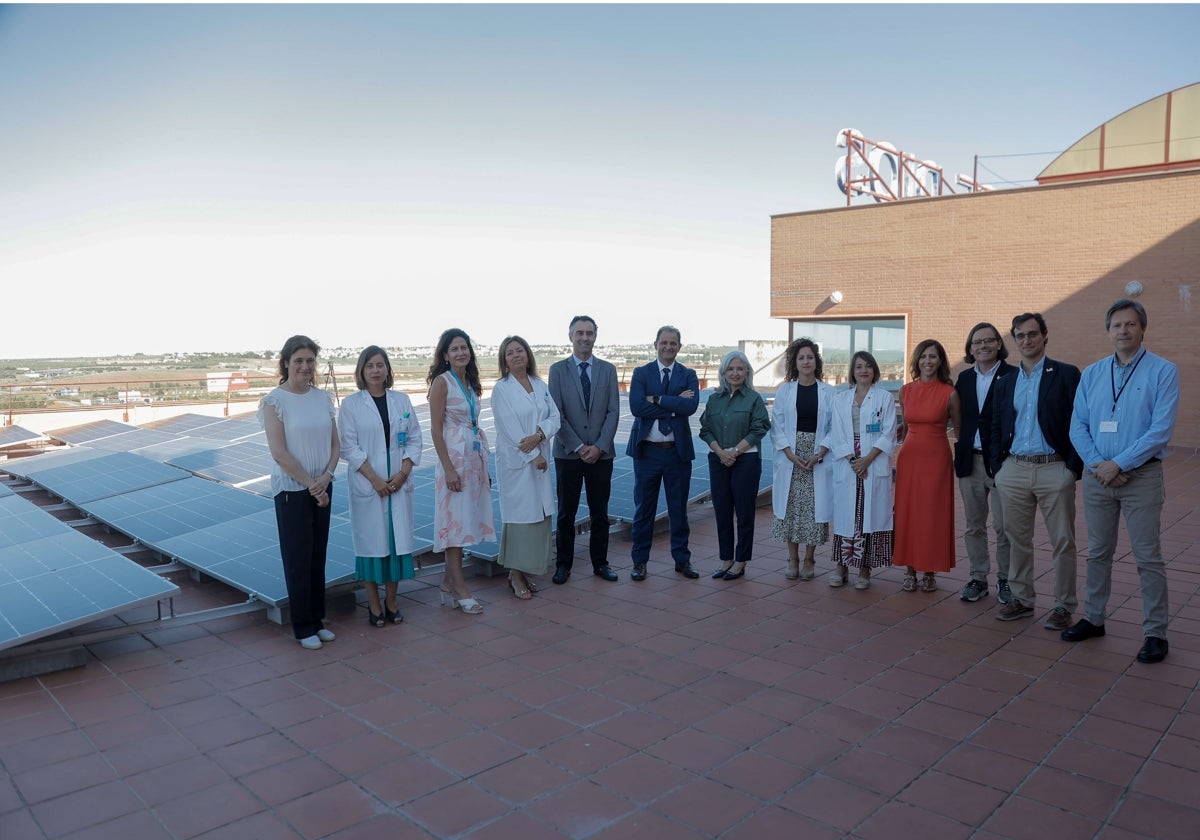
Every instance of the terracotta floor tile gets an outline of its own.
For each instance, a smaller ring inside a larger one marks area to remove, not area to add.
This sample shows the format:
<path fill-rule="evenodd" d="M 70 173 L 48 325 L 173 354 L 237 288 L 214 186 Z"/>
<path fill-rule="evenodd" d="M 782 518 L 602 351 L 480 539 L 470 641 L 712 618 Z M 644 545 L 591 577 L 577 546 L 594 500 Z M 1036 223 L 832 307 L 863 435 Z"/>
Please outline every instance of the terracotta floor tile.
<path fill-rule="evenodd" d="M 116 774 L 100 755 L 93 752 L 21 773 L 12 778 L 24 801 L 32 804 L 55 798 L 96 786 L 115 779 Z"/>
<path fill-rule="evenodd" d="M 264 734 L 227 746 L 208 750 L 208 756 L 235 778 L 296 758 L 305 753 L 301 748 L 275 731 L 270 731 Z"/>
<path fill-rule="evenodd" d="M 693 772 L 704 772 L 717 765 L 723 763 L 743 749 L 741 745 L 733 741 L 693 729 L 685 729 L 657 743 L 646 750 L 650 754 L 663 759 Z"/>
<path fill-rule="evenodd" d="M 1073 733 L 1073 737 L 1088 741 L 1135 755 L 1148 756 L 1161 738 L 1161 732 L 1131 723 L 1090 715 L 1083 718 Z"/>
<path fill-rule="evenodd" d="M 231 781 L 230 775 L 208 756 L 198 754 L 193 757 L 172 763 L 168 770 L 156 768 L 125 778 L 128 786 L 150 807 Z"/>
<path fill-rule="evenodd" d="M 457 784 L 461 780 L 458 776 L 434 764 L 423 756 L 415 755 L 405 757 L 393 762 L 380 765 L 361 774 L 357 781 L 361 787 L 391 807 L 398 807 L 429 794 Z"/>
<path fill-rule="evenodd" d="M 855 829 L 852 836 L 866 840 L 891 840 L 897 836 L 896 827 L 903 826 L 904 836 L 936 838 L 943 840 L 974 837 L 974 826 L 956 821 L 934 811 L 899 802 L 893 802 L 885 805 Z"/>
<path fill-rule="evenodd" d="M 291 726 L 284 730 L 283 734 L 305 749 L 316 750 L 329 745 L 370 731 L 366 725 L 353 716 L 338 712 Z"/>
<path fill-rule="evenodd" d="M 1081 776 L 1053 767 L 1043 767 L 1037 769 L 1022 785 L 1018 791 L 1019 795 L 1073 812 L 1081 816 L 1094 818 L 1097 822 L 1104 822 L 1123 792 L 1123 788 L 1098 779 Z"/>
<path fill-rule="evenodd" d="M 263 769 L 243 775 L 239 780 L 244 787 L 269 806 L 275 806 L 334 785 L 343 780 L 338 772 L 323 762 L 304 753 L 298 757 L 271 765 Z"/>
<path fill-rule="evenodd" d="M 905 762 L 927 766 L 934 764 L 958 745 L 957 741 L 901 724 L 890 724 L 863 741 L 860 746 Z"/>
<path fill-rule="evenodd" d="M 537 755 L 560 766 L 573 773 L 583 776 L 589 775 L 630 755 L 633 750 L 596 732 L 580 731 L 558 739 L 537 751 Z"/>
<path fill-rule="evenodd" d="M 497 819 L 508 812 L 508 806 L 501 800 L 484 791 L 469 781 L 462 781 L 411 802 L 405 811 L 417 824 L 437 837 L 448 837 L 463 833 Z"/>
<path fill-rule="evenodd" d="M 277 815 L 263 811 L 228 823 L 198 836 L 196 840 L 246 840 L 250 838 L 257 840 L 291 840 L 303 836 Z"/>
<path fill-rule="evenodd" d="M 118 817 L 140 811 L 145 807 L 125 783 L 113 781 L 91 787 L 31 807 L 32 815 L 48 837 L 55 837 L 107 822 Z"/>
<path fill-rule="evenodd" d="M 764 838 L 804 838 L 804 840 L 835 840 L 846 835 L 831 826 L 822 824 L 781 806 L 772 805 L 764 807 L 732 827 L 722 835 L 723 840 L 764 840 Z"/>
<path fill-rule="evenodd" d="M 14 744 L 35 741 L 43 737 L 75 730 L 77 725 L 60 710 L 54 710 L 21 716 L 16 718 L 0 720 L 0 750 Z"/>
<path fill-rule="evenodd" d="M 585 780 L 575 782 L 555 791 L 552 795 L 540 798 L 528 805 L 524 811 L 561 831 L 562 835 L 570 837 L 586 837 L 594 834 L 625 816 L 637 807 L 634 803 L 609 791 L 605 788 L 590 781 Z"/>
<path fill-rule="evenodd" d="M 970 743 L 992 750 L 1038 763 L 1052 750 L 1059 740 L 1057 735 L 1028 727 L 993 719 L 984 725 L 970 737 Z"/>
<path fill-rule="evenodd" d="M 653 804 L 653 809 L 676 821 L 692 826 L 711 836 L 718 836 L 730 827 L 756 811 L 761 805 L 761 801 L 740 791 L 706 779 L 696 779 L 665 795 Z"/>
<path fill-rule="evenodd" d="M 910 804 L 919 810 L 940 815 L 969 826 L 982 825 L 1006 797 L 1006 793 L 990 786 L 952 776 L 936 770 L 925 771 L 900 793 L 896 799 Z"/>
<path fill-rule="evenodd" d="M 1088 778 L 1104 781 L 1125 788 L 1146 763 L 1143 758 L 1073 738 L 1067 738 L 1062 741 L 1046 759 L 1046 765 Z"/>
<path fill-rule="evenodd" d="M 637 753 L 590 775 L 593 780 L 618 795 L 637 802 L 651 802 L 667 792 L 694 779 L 694 775 L 668 762 L 643 753 Z"/>
<path fill-rule="evenodd" d="M 753 750 L 747 750 L 736 755 L 724 763 L 712 769 L 706 774 L 709 779 L 748 794 L 760 800 L 771 801 L 808 778 L 811 772 L 792 763 L 785 762 L 766 753 Z"/>
<path fill-rule="evenodd" d="M 793 725 L 779 731 L 760 742 L 755 748 L 786 762 L 795 764 L 811 770 L 818 770 L 850 748 L 849 743 L 832 735 L 815 732 L 800 725 Z"/>
<path fill-rule="evenodd" d="M 1088 818 L 1019 796 L 1012 796 L 1004 802 L 984 825 L 987 830 L 1015 840 L 1040 840 L 1049 836 L 1062 840 L 1092 840 L 1101 824 L 1097 820 Z"/>
<path fill-rule="evenodd" d="M 927 700 L 919 703 L 897 719 L 905 725 L 956 740 L 963 740 L 980 728 L 987 718 L 976 713 L 958 710 Z"/>
<path fill-rule="evenodd" d="M 640 750 L 655 744 L 678 730 L 678 724 L 644 711 L 627 711 L 593 726 L 593 731 L 627 746 Z"/>
<path fill-rule="evenodd" d="M 509 697 L 532 708 L 539 709 L 556 700 L 568 696 L 577 691 L 576 687 L 569 683 L 548 675 L 542 675 L 533 677 L 505 687 L 502 692 Z"/>
<path fill-rule="evenodd" d="M 1157 840 L 1193 840 L 1196 836 L 1196 827 L 1200 822 L 1200 808 L 1179 804 L 1137 792 L 1131 792 L 1118 807 L 1111 820 L 1113 825 L 1127 830 L 1143 838 L 1147 827 L 1153 825 Z"/>
<path fill-rule="evenodd" d="M 53 734 L 31 741 L 19 742 L 0 749 L 0 764 L 11 777 L 42 767 L 93 753 L 96 747 L 90 737 L 81 730 L 72 729 L 62 732 Z"/>
<path fill-rule="evenodd" d="M 330 840 L 378 840 L 383 837 L 389 840 L 434 840 L 433 835 L 416 825 L 404 815 L 396 813 L 384 813 L 330 835 Z"/>
<path fill-rule="evenodd" d="M 964 743 L 960 745 L 934 766 L 948 775 L 978 782 L 982 784 L 992 786 L 1004 791 L 1014 791 L 1036 765 L 1030 761 L 1001 753 L 993 752 L 978 746 Z"/>
<path fill-rule="evenodd" d="M 593 836 L 597 840 L 699 840 L 706 837 L 702 832 L 649 810 L 643 810 L 632 814 L 616 822 Z"/>
<path fill-rule="evenodd" d="M 1171 765 L 1154 759 L 1146 763 L 1145 767 L 1132 785 L 1133 789 L 1143 794 L 1182 805 L 1194 807 L 1198 806 L 1197 797 L 1197 785 L 1200 781 L 1200 772 Z"/>
<path fill-rule="evenodd" d="M 466 836 L 474 840 L 560 840 L 565 836 L 561 831 L 528 813 L 523 811 L 509 811 L 508 813 L 469 832 Z"/>
<path fill-rule="evenodd" d="M 886 803 L 887 797 L 863 790 L 860 786 L 829 777 L 814 775 L 778 801 L 779 805 L 816 821 L 843 831 L 849 831 Z"/>
<path fill-rule="evenodd" d="M 419 716 L 405 720 L 387 727 L 387 732 L 413 750 L 426 750 L 439 744 L 453 740 L 476 730 L 473 725 L 449 713 L 435 710 Z"/>
<path fill-rule="evenodd" d="M 523 751 L 510 742 L 487 732 L 472 732 L 458 739 L 442 744 L 427 751 L 428 757 L 442 766 L 464 778 L 469 778 L 479 773 L 509 762 L 522 755 Z"/>
<path fill-rule="evenodd" d="M 542 796 L 554 796 L 556 790 L 576 781 L 576 776 L 536 756 L 522 755 L 512 760 L 476 775 L 471 781 L 508 802 L 520 805 Z"/>
<path fill-rule="evenodd" d="M 136 811 L 98 825 L 92 825 L 71 834 L 65 835 L 64 840 L 130 840 L 134 838 L 138 840 L 172 840 L 173 836 L 152 813 L 145 811 Z M 8 835 L 0 831 L 0 835 L 7 839 Z"/>
<path fill-rule="evenodd" d="M 778 719 L 746 709 L 743 704 L 739 703 L 728 707 L 715 714 L 696 722 L 693 728 L 745 745 L 752 745 L 781 729 L 785 724 Z"/>
<path fill-rule="evenodd" d="M 378 802 L 353 784 L 341 783 L 321 790 L 279 806 L 276 811 L 304 836 L 310 838 L 323 837 L 370 819 L 380 811 Z"/>
<path fill-rule="evenodd" d="M 46 835 L 29 810 L 17 810 L 6 813 L 0 813 L 0 836 L 8 840 L 44 840 Z"/>
<path fill-rule="evenodd" d="M 306 693 L 259 705 L 250 710 L 256 717 L 274 729 L 280 729 L 336 711 L 335 707 L 324 699 Z"/>

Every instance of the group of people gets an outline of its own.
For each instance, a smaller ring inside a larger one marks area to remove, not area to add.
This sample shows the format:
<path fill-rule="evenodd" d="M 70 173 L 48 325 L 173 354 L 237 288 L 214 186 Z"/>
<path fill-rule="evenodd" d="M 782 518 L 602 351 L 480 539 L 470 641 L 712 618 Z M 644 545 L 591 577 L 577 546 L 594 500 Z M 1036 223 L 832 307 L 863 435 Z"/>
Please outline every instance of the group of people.
<path fill-rule="evenodd" d="M 997 619 L 1012 621 L 1034 614 L 1033 524 L 1040 508 L 1053 548 L 1055 606 L 1045 624 L 1071 642 L 1103 635 L 1119 513 L 1124 512 L 1142 586 L 1145 642 L 1137 659 L 1155 663 L 1166 656 L 1167 590 L 1158 534 L 1163 492 L 1161 465 L 1174 425 L 1178 399 L 1177 368 L 1141 346 L 1148 318 L 1140 303 L 1122 299 L 1109 308 L 1105 325 L 1117 352 L 1084 370 L 1045 357 L 1048 329 L 1039 312 L 1015 316 L 1011 330 L 1022 364 L 1011 366 L 1001 333 L 990 323 L 977 324 L 966 338 L 965 369 L 954 383 L 943 344 L 928 338 L 915 347 L 897 408 L 871 352 L 857 351 L 848 364 L 851 387 L 840 392 L 824 382 L 820 347 L 808 337 L 793 341 L 785 353 L 785 377 L 770 411 L 753 385 L 753 369 L 743 352 L 727 353 L 699 421 L 699 437 L 706 445 L 719 549 L 713 579 L 738 580 L 751 560 L 763 445 L 774 448 L 772 536 L 788 544 L 788 579 L 815 578 L 815 548 L 833 535 L 831 585 L 870 588 L 872 569 L 903 566 L 902 590 L 936 592 L 938 575 L 955 565 L 954 475 L 963 501 L 971 576 L 959 597 L 973 603 L 989 594 L 988 513 L 996 536 Z M 312 385 L 319 347 L 305 336 L 293 336 L 280 352 L 280 385 L 263 398 L 259 411 L 274 461 L 272 483 L 294 634 L 305 648 L 317 649 L 335 637 L 323 624 L 330 488 L 338 460 L 347 461 L 357 578 L 367 583 L 369 623 L 376 628 L 403 621 L 396 599 L 398 581 L 413 576 L 413 468 L 420 464 L 423 436 L 408 397 L 392 390 L 391 361 L 378 345 L 364 348 L 354 371 L 359 391 L 343 401 L 339 423 L 330 395 Z M 569 322 L 572 355 L 553 364 L 543 382 L 528 342 L 514 334 L 500 343 L 492 402 L 502 525 L 499 559 L 514 597 L 528 601 L 553 563 L 553 583 L 566 584 L 574 567 L 576 514 L 585 493 L 591 528 L 588 550 L 593 575 L 609 582 L 620 579 L 608 562 L 608 512 L 619 411 L 617 370 L 592 354 L 598 326 L 582 314 Z M 489 442 L 480 422 L 482 387 L 474 347 L 465 331 L 450 328 L 440 336 L 427 379 L 435 464 L 434 550 L 445 555 L 441 603 L 470 615 L 484 612 L 462 573 L 463 548 L 495 539 L 488 468 Z M 690 419 L 701 407 L 697 373 L 680 363 L 681 331 L 664 325 L 655 337 L 656 360 L 634 370 L 628 392 L 633 425 L 626 449 L 635 469 L 631 580 L 646 580 L 659 494 L 665 494 L 674 572 L 694 580 L 687 514 L 694 449 Z M 1082 475 L 1089 542 L 1085 614 L 1075 624 L 1075 483 Z M 946 427 L 957 436 L 952 455 Z"/>

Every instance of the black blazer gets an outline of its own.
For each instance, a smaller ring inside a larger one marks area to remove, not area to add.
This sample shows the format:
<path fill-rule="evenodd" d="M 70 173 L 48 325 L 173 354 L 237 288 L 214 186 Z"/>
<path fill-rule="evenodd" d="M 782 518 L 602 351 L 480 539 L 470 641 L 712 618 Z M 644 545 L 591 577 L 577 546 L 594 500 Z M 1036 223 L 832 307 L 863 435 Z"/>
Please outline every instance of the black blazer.
<path fill-rule="evenodd" d="M 1045 357 L 1038 397 L 1038 421 L 1041 432 L 1054 451 L 1063 457 L 1067 466 L 1078 480 L 1082 475 L 1083 463 L 1070 440 L 1069 434 L 1075 394 L 1081 375 L 1077 367 Z M 998 472 L 1004 460 L 1008 457 L 1015 432 L 1016 412 L 1013 403 L 1015 386 L 1019 373 L 1015 371 L 993 383 L 993 402 L 991 448 L 991 465 L 993 474 Z"/>
<path fill-rule="evenodd" d="M 991 389 L 985 398 L 982 411 L 978 410 L 977 387 L 978 375 L 974 365 L 961 372 L 956 381 L 955 388 L 960 398 L 960 426 L 955 446 L 954 463 L 956 475 L 961 478 L 972 474 L 975 433 L 979 432 L 986 473 L 989 477 L 993 476 L 990 459 L 990 446 L 992 431 L 992 413 L 993 397 L 998 381 L 1015 370 L 1014 366 L 1000 359 L 997 366 Z"/>

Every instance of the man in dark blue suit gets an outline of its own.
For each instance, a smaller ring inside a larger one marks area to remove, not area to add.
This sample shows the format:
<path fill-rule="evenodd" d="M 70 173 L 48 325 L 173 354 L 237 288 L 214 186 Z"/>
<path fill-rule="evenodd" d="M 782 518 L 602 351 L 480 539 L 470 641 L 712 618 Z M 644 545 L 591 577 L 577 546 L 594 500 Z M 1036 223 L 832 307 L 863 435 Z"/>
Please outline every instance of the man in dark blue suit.
<path fill-rule="evenodd" d="M 699 387 L 696 372 L 675 361 L 681 345 L 681 332 L 674 326 L 663 326 L 658 331 L 655 343 L 658 360 L 636 369 L 631 380 L 629 402 L 634 421 L 626 452 L 634 461 L 635 485 L 634 494 L 635 514 L 631 532 L 633 570 L 630 577 L 636 581 L 645 580 L 660 486 L 665 490 L 669 519 L 671 552 L 677 572 L 692 580 L 699 576 L 690 561 L 689 530 L 686 512 L 692 466 L 695 456 L 689 417 L 697 411 Z"/>

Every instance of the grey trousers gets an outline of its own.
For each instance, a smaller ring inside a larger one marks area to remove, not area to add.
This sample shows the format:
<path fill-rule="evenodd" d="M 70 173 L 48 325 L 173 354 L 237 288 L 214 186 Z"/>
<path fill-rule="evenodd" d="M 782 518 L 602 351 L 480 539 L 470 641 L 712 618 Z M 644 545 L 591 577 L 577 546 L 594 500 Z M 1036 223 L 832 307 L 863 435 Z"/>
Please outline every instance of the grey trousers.
<path fill-rule="evenodd" d="M 1088 535 L 1088 554 L 1086 580 L 1085 617 L 1094 624 L 1103 625 L 1111 589 L 1112 563 L 1115 552 L 1120 515 L 1124 514 L 1127 531 L 1138 574 L 1143 604 L 1143 635 L 1165 639 L 1168 620 L 1168 596 L 1165 567 L 1160 544 L 1161 510 L 1166 495 L 1161 462 L 1150 462 L 1129 473 L 1129 481 L 1120 488 L 1105 488 L 1089 472 L 1083 476 L 1083 496 Z"/>
<path fill-rule="evenodd" d="M 1036 511 L 1040 508 L 1052 550 L 1054 574 L 1053 590 L 1055 605 L 1073 613 L 1077 602 L 1075 523 L 1075 476 L 1062 461 L 1045 464 L 1032 464 L 1007 458 L 995 478 L 996 488 L 1002 499 L 1005 531 L 1010 543 L 1010 586 L 1014 600 L 1031 607 L 1035 605 L 1033 536 Z"/>
<path fill-rule="evenodd" d="M 964 543 L 970 563 L 970 579 L 987 582 L 990 565 L 987 526 L 987 519 L 990 507 L 993 528 L 996 538 L 996 576 L 998 580 L 1005 580 L 1009 577 L 1010 545 L 1004 530 L 1003 506 L 1000 494 L 996 492 L 994 479 L 988 476 L 985 467 L 985 455 L 974 453 L 971 475 L 957 479 L 965 517 Z"/>

